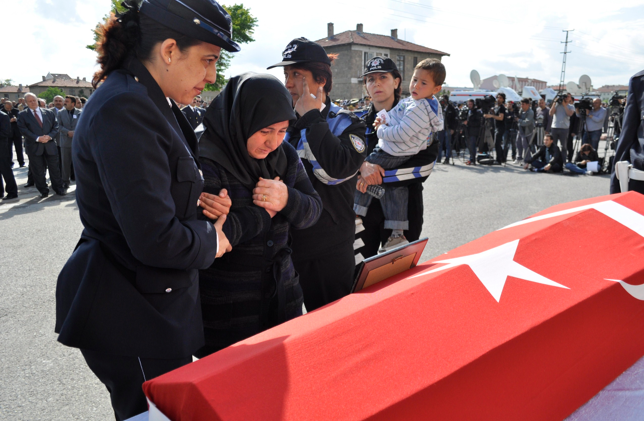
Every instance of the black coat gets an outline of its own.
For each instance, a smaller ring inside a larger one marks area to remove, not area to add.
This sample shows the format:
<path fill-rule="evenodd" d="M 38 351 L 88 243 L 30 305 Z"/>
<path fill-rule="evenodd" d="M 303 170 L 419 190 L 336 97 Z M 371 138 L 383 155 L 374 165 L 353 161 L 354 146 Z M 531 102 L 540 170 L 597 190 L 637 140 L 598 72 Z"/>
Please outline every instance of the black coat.
<path fill-rule="evenodd" d="M 66 345 L 116 355 L 156 358 L 179 358 L 189 356 L 204 344 L 198 285 L 198 269 L 205 269 L 213 263 L 218 247 L 216 231 L 210 221 L 197 220 L 197 201 L 204 185 L 197 162 L 198 148 L 194 132 L 174 102 L 170 105 L 152 76 L 138 60 L 132 59 L 120 70 L 113 72 L 87 103 L 75 132 L 72 153 L 77 182 L 76 196 L 80 215 L 84 228 L 79 244 L 59 275 L 56 293 L 56 332 L 60 333 L 58 340 Z"/>
<path fill-rule="evenodd" d="M 552 143 L 549 149 L 544 145 L 542 145 L 538 151 L 529 159 L 524 160 L 527 164 L 538 160 L 546 162 L 546 164 L 550 164 L 553 172 L 559 172 L 563 167 L 563 160 L 561 152 L 558 146 Z M 549 151 L 551 159 L 547 162 L 546 161 L 546 152 L 547 148 Z"/>
<path fill-rule="evenodd" d="M 644 171 L 644 71 L 641 71 L 632 77 L 629 83 L 629 87 L 627 101 L 622 122 L 622 128 L 616 149 L 614 162 L 627 161 L 633 165 L 633 168 Z M 629 181 L 629 190 L 633 190 L 644 194 L 644 181 L 632 180 Z M 611 177 L 610 193 L 619 193 L 621 189 L 619 181 L 616 177 L 613 168 L 613 173 Z"/>
<path fill-rule="evenodd" d="M 205 110 L 197 107 L 196 106 L 193 110 L 190 106 L 186 106 L 181 110 L 192 127 L 195 130 L 203 121 L 205 114 Z"/>
<path fill-rule="evenodd" d="M 12 131 L 11 135 L 9 136 L 12 140 L 14 138 L 19 138 L 22 136 L 18 126 L 18 124 L 17 119 L 15 122 L 11 123 L 11 127 Z M 7 111 L 3 106 L 0 110 L 6 114 L 11 118 L 9 119 L 15 118 L 13 117 L 18 118 L 18 116 L 20 112 L 17 108 L 12 108 L 11 111 Z"/>

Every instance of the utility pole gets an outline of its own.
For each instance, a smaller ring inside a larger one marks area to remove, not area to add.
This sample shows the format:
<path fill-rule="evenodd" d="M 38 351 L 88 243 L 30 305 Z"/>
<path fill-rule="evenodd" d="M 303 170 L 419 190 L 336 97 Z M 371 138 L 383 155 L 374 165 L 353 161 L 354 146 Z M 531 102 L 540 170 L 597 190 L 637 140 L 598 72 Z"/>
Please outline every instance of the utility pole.
<path fill-rule="evenodd" d="M 569 36 L 569 32 L 575 31 L 573 30 L 575 29 L 571 30 L 563 30 L 563 32 L 566 32 L 566 42 L 561 42 L 565 44 L 564 52 L 562 52 L 563 56 L 562 70 L 561 73 L 559 87 L 559 93 L 561 93 L 563 89 L 565 82 L 565 74 L 567 54 L 571 53 L 573 51 L 568 51 L 567 46 L 568 48 L 568 44 L 574 42 L 568 40 Z"/>

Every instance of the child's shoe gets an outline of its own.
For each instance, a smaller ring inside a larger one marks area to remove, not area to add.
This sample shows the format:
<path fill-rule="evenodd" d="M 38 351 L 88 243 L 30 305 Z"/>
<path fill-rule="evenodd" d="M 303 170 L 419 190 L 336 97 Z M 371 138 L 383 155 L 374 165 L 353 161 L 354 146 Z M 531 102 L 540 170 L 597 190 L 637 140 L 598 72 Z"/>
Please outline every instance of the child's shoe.
<path fill-rule="evenodd" d="M 390 236 L 385 244 L 379 251 L 379 253 L 383 253 L 396 248 L 410 243 L 409 242 L 405 237 L 404 234 L 400 236 Z"/>

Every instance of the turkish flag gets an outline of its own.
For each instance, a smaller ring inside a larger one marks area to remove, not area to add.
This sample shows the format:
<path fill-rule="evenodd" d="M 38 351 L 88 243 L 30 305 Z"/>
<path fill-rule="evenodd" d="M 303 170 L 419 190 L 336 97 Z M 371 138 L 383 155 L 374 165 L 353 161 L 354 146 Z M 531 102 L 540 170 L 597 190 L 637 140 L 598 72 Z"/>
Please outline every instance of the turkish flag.
<path fill-rule="evenodd" d="M 633 192 L 558 205 L 465 245 L 406 272 L 144 384 L 145 394 L 173 421 L 194 420 L 560 420 L 568 416 L 644 355 L 644 218 L 644 196 Z"/>

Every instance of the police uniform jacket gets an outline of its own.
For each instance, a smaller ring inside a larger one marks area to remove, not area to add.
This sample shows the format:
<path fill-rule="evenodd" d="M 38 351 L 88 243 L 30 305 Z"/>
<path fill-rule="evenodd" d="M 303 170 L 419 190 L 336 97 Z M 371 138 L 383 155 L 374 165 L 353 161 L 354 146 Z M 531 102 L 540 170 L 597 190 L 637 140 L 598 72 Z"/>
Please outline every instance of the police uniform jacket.
<path fill-rule="evenodd" d="M 182 110 L 183 113 L 193 129 L 197 128 L 203 121 L 205 113 L 205 110 L 198 107 L 185 106 Z"/>
<path fill-rule="evenodd" d="M 629 89 L 622 124 L 622 129 L 616 149 L 614 162 L 627 161 L 633 165 L 633 168 L 644 171 L 644 71 L 641 71 L 632 77 L 629 83 Z M 644 194 L 644 181 L 640 181 L 631 179 L 629 182 L 629 190 L 634 190 Z M 620 188 L 619 181 L 612 170 L 610 193 L 620 193 Z"/>
<path fill-rule="evenodd" d="M 350 112 L 344 112 L 332 103 L 327 96 L 326 107 L 321 111 L 313 109 L 301 117 L 287 129 L 286 140 L 300 152 L 303 134 L 316 162 L 302 158 L 308 176 L 322 200 L 323 210 L 319 220 L 315 225 L 304 230 L 293 230 L 291 234 L 293 239 L 293 260 L 306 260 L 322 254 L 329 254 L 333 246 L 349 242 L 353 243 L 355 236 L 355 214 L 353 206 L 357 175 L 367 153 L 364 140 L 365 124 Z M 323 183 L 316 175 L 316 170 L 322 169 L 330 179 L 338 179 L 338 182 Z"/>
<path fill-rule="evenodd" d="M 205 269 L 213 263 L 218 248 L 216 231 L 211 222 L 197 219 L 197 202 L 204 183 L 197 162 L 198 148 L 194 132 L 175 103 L 167 99 L 146 68 L 137 59 L 129 58 L 123 68 L 112 73 L 87 103 L 75 132 L 72 153 L 77 182 L 76 197 L 84 229 L 77 247 L 59 275 L 56 293 L 56 331 L 60 333 L 58 340 L 66 345 L 116 355 L 156 358 L 181 358 L 190 355 L 204 344 L 198 285 L 198 269 Z"/>

